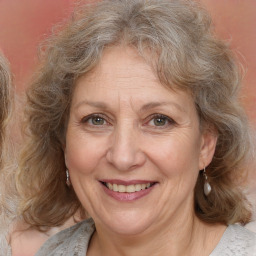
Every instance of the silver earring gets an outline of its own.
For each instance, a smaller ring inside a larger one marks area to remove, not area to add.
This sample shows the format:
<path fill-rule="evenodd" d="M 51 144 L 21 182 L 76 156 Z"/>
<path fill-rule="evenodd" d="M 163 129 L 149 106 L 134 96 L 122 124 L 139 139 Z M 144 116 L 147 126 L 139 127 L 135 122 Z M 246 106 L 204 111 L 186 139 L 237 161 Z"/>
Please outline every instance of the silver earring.
<path fill-rule="evenodd" d="M 68 169 L 66 169 L 66 184 L 69 188 L 71 185 L 70 178 Z"/>
<path fill-rule="evenodd" d="M 205 179 L 204 186 L 204 194 L 207 196 L 210 194 L 212 189 L 210 183 L 209 185 L 207 174 L 206 176 L 205 166 L 204 169 L 203 174 Z"/>

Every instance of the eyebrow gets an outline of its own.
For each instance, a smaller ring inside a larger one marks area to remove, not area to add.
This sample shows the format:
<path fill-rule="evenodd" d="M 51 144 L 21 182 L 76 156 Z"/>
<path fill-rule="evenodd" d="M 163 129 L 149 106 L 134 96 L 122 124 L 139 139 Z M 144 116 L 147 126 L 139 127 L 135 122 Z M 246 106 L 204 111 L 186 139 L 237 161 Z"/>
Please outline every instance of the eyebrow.
<path fill-rule="evenodd" d="M 146 104 L 141 107 L 140 111 L 145 111 L 159 107 L 164 106 L 172 106 L 176 108 L 177 109 L 182 112 L 186 112 L 184 108 L 180 105 L 174 102 L 151 102 Z M 100 109 L 107 109 L 109 105 L 103 102 L 101 102 L 84 100 L 80 102 L 74 107 L 76 109 L 80 107 L 82 105 L 87 105 Z"/>
<path fill-rule="evenodd" d="M 174 102 L 150 102 L 152 103 L 148 103 L 142 106 L 141 111 L 145 111 L 151 109 L 163 106 L 172 106 L 179 110 L 179 111 L 184 112 L 185 112 L 185 109 L 180 105 Z"/>

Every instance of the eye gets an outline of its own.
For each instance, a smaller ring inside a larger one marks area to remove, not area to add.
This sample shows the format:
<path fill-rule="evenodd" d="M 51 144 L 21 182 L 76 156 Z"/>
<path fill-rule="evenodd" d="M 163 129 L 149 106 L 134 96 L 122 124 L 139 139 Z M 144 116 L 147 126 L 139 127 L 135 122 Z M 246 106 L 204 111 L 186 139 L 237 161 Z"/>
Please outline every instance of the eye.
<path fill-rule="evenodd" d="M 168 126 L 172 124 L 175 124 L 175 121 L 167 116 L 160 114 L 154 114 L 152 119 L 151 117 L 150 121 L 149 119 L 148 125 L 156 127 L 164 127 Z"/>
<path fill-rule="evenodd" d="M 95 116 L 97 117 L 92 117 L 89 119 L 91 124 L 96 125 L 104 125 L 105 124 L 105 120 L 103 118 L 99 117 Z"/>
<path fill-rule="evenodd" d="M 167 121 L 168 122 L 167 118 L 163 117 L 157 117 L 159 118 L 154 118 L 153 121 L 155 126 L 162 126 L 166 125 Z"/>
<path fill-rule="evenodd" d="M 82 123 L 86 123 L 92 126 L 101 126 L 106 125 L 109 123 L 105 120 L 104 116 L 103 118 L 100 114 L 94 114 L 87 116 L 82 119 L 81 121 Z"/>

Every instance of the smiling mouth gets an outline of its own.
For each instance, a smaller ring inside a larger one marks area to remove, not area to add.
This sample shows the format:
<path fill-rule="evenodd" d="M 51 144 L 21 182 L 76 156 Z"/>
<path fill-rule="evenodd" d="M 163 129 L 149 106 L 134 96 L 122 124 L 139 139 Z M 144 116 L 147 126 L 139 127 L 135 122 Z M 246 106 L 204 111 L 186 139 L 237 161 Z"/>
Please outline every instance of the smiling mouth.
<path fill-rule="evenodd" d="M 126 185 L 122 185 L 113 183 L 106 182 L 102 182 L 102 184 L 108 188 L 110 190 L 115 192 L 126 193 L 132 193 L 137 192 L 143 190 L 145 190 L 151 187 L 156 184 L 156 182 L 150 183 Z"/>

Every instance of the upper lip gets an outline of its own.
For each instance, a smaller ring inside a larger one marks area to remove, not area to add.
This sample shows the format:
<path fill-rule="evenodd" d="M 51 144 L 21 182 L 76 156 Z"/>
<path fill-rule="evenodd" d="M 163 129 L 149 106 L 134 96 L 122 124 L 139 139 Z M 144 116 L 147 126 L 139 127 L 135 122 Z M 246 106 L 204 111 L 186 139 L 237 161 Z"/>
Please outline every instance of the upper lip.
<path fill-rule="evenodd" d="M 120 185 L 124 185 L 126 186 L 130 185 L 143 184 L 152 183 L 156 183 L 156 181 L 148 180 L 132 180 L 126 181 L 128 180 L 112 179 L 104 179 L 99 181 L 103 183 L 108 183 Z"/>

